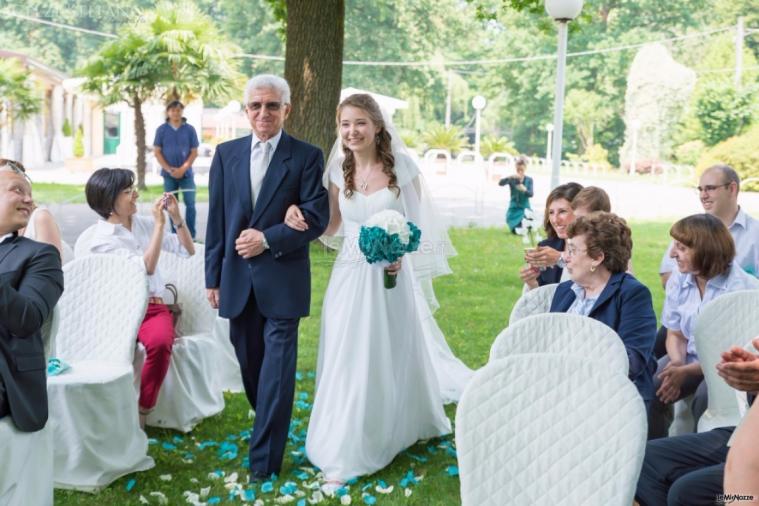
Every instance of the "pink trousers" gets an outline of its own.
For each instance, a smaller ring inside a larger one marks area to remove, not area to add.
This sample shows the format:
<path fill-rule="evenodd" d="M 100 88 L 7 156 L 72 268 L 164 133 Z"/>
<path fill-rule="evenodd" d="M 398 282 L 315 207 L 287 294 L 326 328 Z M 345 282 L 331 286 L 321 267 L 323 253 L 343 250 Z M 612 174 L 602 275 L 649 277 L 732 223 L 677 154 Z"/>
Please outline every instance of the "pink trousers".
<path fill-rule="evenodd" d="M 175 338 L 172 316 L 166 305 L 149 303 L 146 314 L 138 333 L 138 340 L 146 348 L 146 359 L 142 371 L 139 404 L 141 410 L 146 411 L 152 409 L 156 404 L 159 391 L 168 370 L 173 342 Z"/>

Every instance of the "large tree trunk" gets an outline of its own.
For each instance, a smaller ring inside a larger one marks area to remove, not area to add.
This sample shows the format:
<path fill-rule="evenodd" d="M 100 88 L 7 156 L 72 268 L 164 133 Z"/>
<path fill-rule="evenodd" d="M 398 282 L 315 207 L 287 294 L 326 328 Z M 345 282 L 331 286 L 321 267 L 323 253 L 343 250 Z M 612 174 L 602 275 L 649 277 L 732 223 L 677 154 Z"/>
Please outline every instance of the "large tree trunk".
<path fill-rule="evenodd" d="M 287 0 L 286 54 L 285 65 L 285 77 L 291 87 L 292 110 L 286 125 L 288 132 L 306 141 L 321 147 L 327 156 L 335 137 L 335 111 L 339 100 L 341 85 L 344 29 L 344 0 Z"/>
<path fill-rule="evenodd" d="M 135 113 L 134 126 L 135 130 L 137 154 L 136 173 L 137 171 L 137 185 L 140 190 L 146 190 L 145 178 L 146 158 L 145 121 L 142 109 L 142 100 L 137 94 L 133 94 L 133 105 Z"/>

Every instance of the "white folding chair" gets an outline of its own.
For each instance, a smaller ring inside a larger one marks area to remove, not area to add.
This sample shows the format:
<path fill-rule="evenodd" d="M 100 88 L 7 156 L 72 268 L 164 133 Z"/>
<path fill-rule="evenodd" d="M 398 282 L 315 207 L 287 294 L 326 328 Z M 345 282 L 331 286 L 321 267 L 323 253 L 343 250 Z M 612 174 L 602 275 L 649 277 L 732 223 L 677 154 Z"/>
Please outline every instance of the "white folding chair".
<path fill-rule="evenodd" d="M 521 353 L 554 353 L 559 352 L 574 355 L 608 364 L 612 370 L 619 372 L 626 376 L 629 371 L 629 359 L 622 340 L 615 331 L 603 323 L 588 317 L 564 313 L 547 313 L 528 316 L 509 326 L 498 335 L 491 347 L 490 361 Z"/>
<path fill-rule="evenodd" d="M 5 417 L 0 422 L 0 462 L 3 462 L 3 468 L 0 472 L 0 505 L 20 505 L 51 506 L 53 502 L 53 446 L 50 422 L 41 430 L 34 432 L 22 432 L 17 429 L 10 417 Z"/>
<path fill-rule="evenodd" d="M 230 368 L 239 373 L 239 366 L 236 361 L 229 363 L 223 348 L 224 343 L 215 340 L 213 334 L 217 313 L 208 303 L 206 298 L 204 266 L 204 246 L 196 243 L 194 256 L 186 258 L 163 251 L 159 258 L 159 265 L 164 279 L 169 280 L 176 286 L 182 311 L 178 327 L 178 336 L 173 345 L 169 369 L 159 392 L 157 404 L 147 417 L 147 425 L 174 429 L 187 432 L 205 418 L 218 414 L 225 408 L 223 394 L 217 378 L 220 372 Z"/>
<path fill-rule="evenodd" d="M 491 362 L 477 372 L 464 391 L 456 413 L 456 441 L 460 474 L 462 504 L 466 506 L 553 505 L 631 505 L 644 454 L 647 433 L 646 410 L 638 391 L 625 375 L 575 356 L 541 353 L 516 355 Z"/>
<path fill-rule="evenodd" d="M 514 306 L 510 315 L 509 322 L 509 326 L 528 316 L 541 313 L 548 313 L 550 308 L 551 302 L 558 284 L 547 284 L 525 292 L 517 301 Z"/>
<path fill-rule="evenodd" d="M 54 440 L 54 479 L 56 487 L 93 491 L 106 486 L 123 475 L 152 468 L 155 462 L 147 455 L 148 440 L 139 426 L 137 400 L 133 386 L 132 360 L 137 333 L 145 314 L 148 294 L 147 276 L 142 265 L 118 256 L 101 254 L 78 258 L 63 267 L 65 290 L 58 304 L 60 318 L 55 340 L 56 355 L 72 367 L 61 375 L 48 377 L 50 417 Z"/>
<path fill-rule="evenodd" d="M 735 426 L 740 421 L 741 415 L 736 402 L 735 392 L 717 373 L 715 366 L 721 359 L 721 353 L 733 346 L 743 346 L 751 339 L 759 334 L 759 319 L 756 314 L 759 303 L 759 290 L 748 290 L 728 293 L 704 305 L 696 321 L 694 329 L 696 348 L 708 390 L 708 407 L 698 422 L 698 432 L 704 432 L 718 427 Z"/>

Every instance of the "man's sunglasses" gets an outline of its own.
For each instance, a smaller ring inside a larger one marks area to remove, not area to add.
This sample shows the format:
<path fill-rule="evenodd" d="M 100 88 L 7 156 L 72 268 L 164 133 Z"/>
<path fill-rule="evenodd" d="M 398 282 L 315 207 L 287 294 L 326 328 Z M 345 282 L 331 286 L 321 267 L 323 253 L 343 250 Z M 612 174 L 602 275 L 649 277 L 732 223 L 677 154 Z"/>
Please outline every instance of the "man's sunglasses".
<path fill-rule="evenodd" d="M 281 109 L 283 104 L 280 102 L 264 102 L 266 103 L 258 102 L 251 102 L 247 104 L 247 109 L 254 111 L 258 111 L 262 109 L 262 107 L 271 112 L 276 112 Z"/>

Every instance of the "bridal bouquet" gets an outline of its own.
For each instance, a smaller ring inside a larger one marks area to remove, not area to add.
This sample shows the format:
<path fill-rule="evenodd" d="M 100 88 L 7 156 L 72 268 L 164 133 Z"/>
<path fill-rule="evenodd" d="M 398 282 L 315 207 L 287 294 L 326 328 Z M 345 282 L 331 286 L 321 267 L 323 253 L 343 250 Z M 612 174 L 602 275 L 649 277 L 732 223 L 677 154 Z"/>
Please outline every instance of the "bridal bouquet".
<path fill-rule="evenodd" d="M 520 226 L 515 229 L 515 232 L 522 237 L 523 244 L 531 249 L 534 248 L 537 243 L 542 240 L 538 230 L 539 224 L 536 225 L 534 212 L 530 208 L 524 209 L 524 217 L 520 224 Z"/>
<path fill-rule="evenodd" d="M 361 228 L 359 238 L 359 247 L 369 264 L 380 262 L 394 263 L 406 253 L 416 251 L 420 243 L 421 232 L 417 226 L 407 221 L 401 213 L 393 210 L 383 210 L 371 216 Z M 390 275 L 385 268 L 384 285 L 388 290 L 396 286 L 396 275 Z"/>

